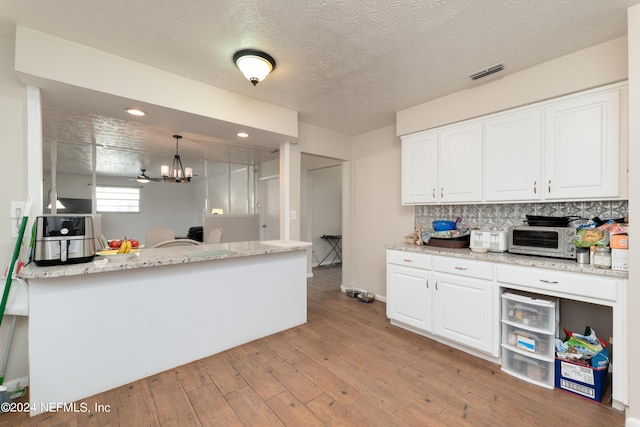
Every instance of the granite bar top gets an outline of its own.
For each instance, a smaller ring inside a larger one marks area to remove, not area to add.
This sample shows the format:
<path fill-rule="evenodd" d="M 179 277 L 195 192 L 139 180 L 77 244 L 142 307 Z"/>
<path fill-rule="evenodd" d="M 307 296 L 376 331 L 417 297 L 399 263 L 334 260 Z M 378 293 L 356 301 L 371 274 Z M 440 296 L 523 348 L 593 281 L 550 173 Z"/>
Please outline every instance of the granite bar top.
<path fill-rule="evenodd" d="M 507 253 L 479 252 L 474 252 L 467 248 L 461 249 L 456 249 L 430 246 L 399 243 L 386 245 L 386 249 L 414 252 L 434 255 L 445 256 L 513 265 L 551 269 L 580 273 L 607 276 L 618 278 L 628 278 L 628 272 L 624 271 L 598 268 L 587 264 L 578 264 L 575 260 L 561 259 L 537 256 L 531 256 Z"/>
<path fill-rule="evenodd" d="M 254 241 L 196 245 L 192 246 L 177 246 L 161 248 L 144 248 L 129 259 L 123 260 L 108 259 L 97 255 L 92 262 L 54 266 L 38 266 L 32 263 L 24 267 L 20 272 L 19 276 L 24 279 L 42 279 L 125 270 L 216 260 L 286 252 L 306 249 L 312 243 L 297 241 L 276 240 L 272 241 Z"/>

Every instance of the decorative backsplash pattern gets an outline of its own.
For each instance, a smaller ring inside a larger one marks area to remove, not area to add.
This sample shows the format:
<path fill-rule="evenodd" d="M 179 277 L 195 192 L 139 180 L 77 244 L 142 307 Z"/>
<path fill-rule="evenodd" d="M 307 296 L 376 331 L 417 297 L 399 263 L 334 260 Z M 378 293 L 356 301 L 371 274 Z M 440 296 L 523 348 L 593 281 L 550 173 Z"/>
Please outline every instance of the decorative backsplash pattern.
<path fill-rule="evenodd" d="M 603 219 L 620 218 L 628 216 L 628 200 L 616 200 L 614 201 L 561 202 L 551 203 L 522 203 L 488 204 L 444 205 L 423 205 L 415 207 L 415 226 L 420 226 L 424 229 L 430 229 L 433 220 L 456 220 L 457 217 L 461 217 L 463 223 L 471 228 L 476 228 L 498 230 L 505 230 L 512 225 L 523 225 L 527 215 L 561 216 L 577 216 L 588 219 L 596 217 Z"/>

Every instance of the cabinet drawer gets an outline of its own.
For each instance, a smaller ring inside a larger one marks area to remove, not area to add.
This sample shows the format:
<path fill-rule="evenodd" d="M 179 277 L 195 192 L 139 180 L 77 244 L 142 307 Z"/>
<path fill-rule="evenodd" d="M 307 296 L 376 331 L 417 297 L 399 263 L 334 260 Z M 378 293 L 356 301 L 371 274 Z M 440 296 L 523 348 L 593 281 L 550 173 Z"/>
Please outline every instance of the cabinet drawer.
<path fill-rule="evenodd" d="M 492 264 L 487 262 L 466 260 L 453 257 L 434 257 L 433 263 L 434 265 L 434 270 L 452 274 L 483 279 L 492 280 L 493 276 L 493 268 Z"/>
<path fill-rule="evenodd" d="M 503 345 L 502 364 L 502 370 L 508 373 L 524 380 L 544 387 L 553 389 L 555 380 L 555 371 L 554 358 L 548 361 L 524 354 L 514 350 L 507 348 Z"/>
<path fill-rule="evenodd" d="M 505 293 L 501 295 L 502 301 L 502 320 L 517 326 L 519 325 L 526 329 L 532 329 L 549 334 L 555 334 L 556 328 L 556 313 L 557 301 L 552 301 L 528 297 L 511 293 Z"/>
<path fill-rule="evenodd" d="M 502 326 L 502 330 L 503 344 L 505 348 L 516 349 L 550 359 L 554 359 L 555 340 L 555 336 L 550 334 L 536 333 L 514 325 L 512 325 L 503 321 Z"/>
<path fill-rule="evenodd" d="M 496 278 L 498 282 L 508 284 L 524 286 L 533 290 L 550 291 L 611 301 L 616 301 L 617 297 L 617 283 L 615 279 L 594 276 L 586 274 L 564 272 L 538 268 L 507 266 L 500 265 L 496 267 Z"/>
<path fill-rule="evenodd" d="M 432 265 L 431 256 L 425 254 L 407 251 L 387 250 L 387 262 L 391 264 L 401 265 L 411 267 L 425 269 L 430 270 Z"/>

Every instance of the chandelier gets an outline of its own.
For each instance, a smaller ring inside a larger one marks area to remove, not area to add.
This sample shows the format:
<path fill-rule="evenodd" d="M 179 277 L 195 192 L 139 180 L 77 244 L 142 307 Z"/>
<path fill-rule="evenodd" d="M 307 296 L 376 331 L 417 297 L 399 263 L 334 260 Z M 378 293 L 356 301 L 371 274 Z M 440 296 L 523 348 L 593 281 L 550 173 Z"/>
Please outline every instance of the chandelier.
<path fill-rule="evenodd" d="M 190 182 L 193 175 L 193 171 L 191 167 L 184 168 L 182 164 L 180 156 L 178 150 L 178 143 L 182 136 L 180 135 L 172 135 L 176 140 L 176 151 L 171 168 L 167 165 L 161 165 L 161 175 L 164 181 L 166 182 L 185 183 Z"/>

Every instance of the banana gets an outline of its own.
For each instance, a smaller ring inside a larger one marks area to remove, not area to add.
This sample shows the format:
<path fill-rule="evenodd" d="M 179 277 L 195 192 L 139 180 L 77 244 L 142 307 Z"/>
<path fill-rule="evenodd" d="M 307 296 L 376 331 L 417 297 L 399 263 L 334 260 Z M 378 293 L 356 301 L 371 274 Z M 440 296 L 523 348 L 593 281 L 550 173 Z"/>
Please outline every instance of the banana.
<path fill-rule="evenodd" d="M 131 242 L 128 240 L 123 240 L 119 249 L 117 253 L 119 254 L 123 254 L 130 253 L 131 249 Z"/>

